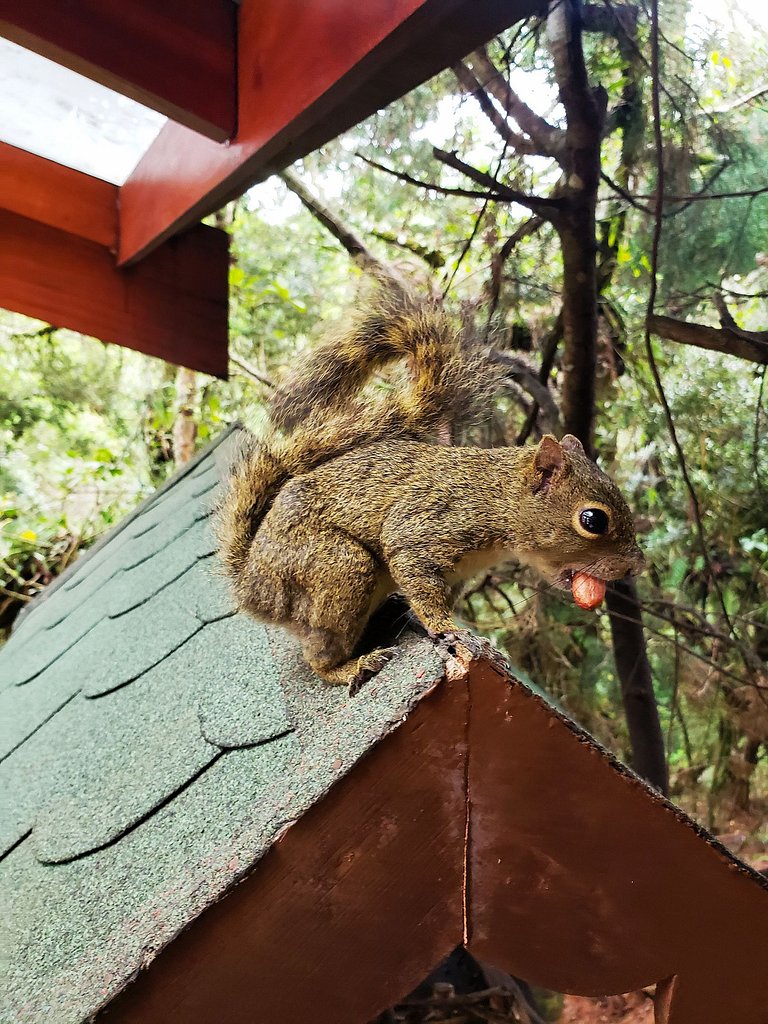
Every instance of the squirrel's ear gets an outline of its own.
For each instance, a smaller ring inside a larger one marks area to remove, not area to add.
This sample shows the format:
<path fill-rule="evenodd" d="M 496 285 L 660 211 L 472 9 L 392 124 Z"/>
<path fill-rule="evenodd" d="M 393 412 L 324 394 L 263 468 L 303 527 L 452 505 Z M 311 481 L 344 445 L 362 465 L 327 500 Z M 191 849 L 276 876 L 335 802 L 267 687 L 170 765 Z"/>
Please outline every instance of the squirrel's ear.
<path fill-rule="evenodd" d="M 566 451 L 583 456 L 587 456 L 581 442 L 578 438 L 571 434 L 567 434 L 563 436 L 561 443 L 562 448 Z"/>
<path fill-rule="evenodd" d="M 536 450 L 534 458 L 534 467 L 536 474 L 534 486 L 534 493 L 548 490 L 551 483 L 561 472 L 564 464 L 564 449 L 554 436 L 548 434 L 543 436 Z"/>

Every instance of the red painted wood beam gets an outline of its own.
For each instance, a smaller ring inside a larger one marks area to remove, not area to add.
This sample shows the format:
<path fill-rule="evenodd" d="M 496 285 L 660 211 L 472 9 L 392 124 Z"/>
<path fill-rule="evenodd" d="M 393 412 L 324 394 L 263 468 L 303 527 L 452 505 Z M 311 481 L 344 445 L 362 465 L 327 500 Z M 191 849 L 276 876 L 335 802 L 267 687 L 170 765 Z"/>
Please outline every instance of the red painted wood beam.
<path fill-rule="evenodd" d="M 220 207 L 258 181 L 322 144 L 441 70 L 504 28 L 539 8 L 536 0 L 329 0 L 242 0 L 238 32 L 238 132 L 229 145 L 221 147 L 173 123 L 165 127 L 121 190 L 120 263 L 133 262 L 174 232 Z"/>
<path fill-rule="evenodd" d="M 101 0 L 0 0 L 0 35 L 134 99 L 215 140 L 222 141 L 233 134 L 235 123 L 236 4 L 231 0 L 162 0 L 132 0 L 123 4 Z"/>
<path fill-rule="evenodd" d="M 7 210 L 0 210 L 0 306 L 9 309 L 219 377 L 227 376 L 228 234 L 217 229 L 200 225 L 162 245 L 136 267 L 120 270 L 109 247 L 95 240 Z"/>
<path fill-rule="evenodd" d="M 117 249 L 118 212 L 117 208 L 118 188 L 112 184 L 4 143 L 0 142 L 0 206 L 8 211 L 95 242 L 113 252 Z"/>

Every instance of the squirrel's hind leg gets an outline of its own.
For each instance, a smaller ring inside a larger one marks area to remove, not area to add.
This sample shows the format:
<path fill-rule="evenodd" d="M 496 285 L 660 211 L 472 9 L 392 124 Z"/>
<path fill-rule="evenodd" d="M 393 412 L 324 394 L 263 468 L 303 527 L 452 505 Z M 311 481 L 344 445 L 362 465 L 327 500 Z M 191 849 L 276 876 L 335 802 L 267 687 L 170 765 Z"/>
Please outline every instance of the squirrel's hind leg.
<path fill-rule="evenodd" d="M 328 530 L 312 536 L 313 561 L 305 566 L 302 576 L 302 596 L 294 603 L 294 626 L 301 637 L 305 659 L 316 674 L 331 684 L 348 685 L 353 692 L 385 666 L 395 653 L 393 648 L 379 648 L 363 654 L 358 653 L 358 646 L 371 614 L 387 593 L 381 567 L 368 550 L 343 531 Z"/>
<path fill-rule="evenodd" d="M 315 629 L 304 636 L 303 643 L 304 656 L 312 669 L 320 678 L 331 684 L 349 686 L 351 692 L 355 693 L 367 681 L 379 672 L 395 654 L 395 648 L 380 648 L 358 657 L 349 657 L 356 644 L 356 640 L 350 644 L 349 637 L 324 629 Z"/>

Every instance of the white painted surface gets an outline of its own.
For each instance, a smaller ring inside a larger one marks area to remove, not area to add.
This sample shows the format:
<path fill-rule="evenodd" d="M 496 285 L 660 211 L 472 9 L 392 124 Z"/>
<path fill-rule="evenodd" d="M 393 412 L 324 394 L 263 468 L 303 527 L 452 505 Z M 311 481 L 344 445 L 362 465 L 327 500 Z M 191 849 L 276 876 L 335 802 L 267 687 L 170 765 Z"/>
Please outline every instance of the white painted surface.
<path fill-rule="evenodd" d="M 117 184 L 122 184 L 155 137 L 166 120 L 163 116 L 113 91 L 6 40 L 0 38 L 0 140 Z"/>

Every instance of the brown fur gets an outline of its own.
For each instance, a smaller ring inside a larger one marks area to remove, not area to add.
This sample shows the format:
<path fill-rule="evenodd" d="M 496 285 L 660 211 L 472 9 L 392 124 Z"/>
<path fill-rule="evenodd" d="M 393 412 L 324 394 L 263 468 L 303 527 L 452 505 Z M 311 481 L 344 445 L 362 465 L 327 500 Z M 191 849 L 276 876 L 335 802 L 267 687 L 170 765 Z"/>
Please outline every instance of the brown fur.
<path fill-rule="evenodd" d="M 434 635 L 452 631 L 451 608 L 455 585 L 478 568 L 515 556 L 531 564 L 558 586 L 568 586 L 570 573 L 583 570 L 608 581 L 638 570 L 643 565 L 628 507 L 614 484 L 585 456 L 577 439 L 545 437 L 537 447 L 492 449 L 446 447 L 429 440 L 444 419 L 454 417 L 477 388 L 479 356 L 467 351 L 441 314 L 433 310 L 403 310 L 392 315 L 370 314 L 333 345 L 324 345 L 278 393 L 272 416 L 274 426 L 262 440 L 247 439 L 218 514 L 221 555 L 240 607 L 260 619 L 282 624 L 299 634 L 307 660 L 316 673 L 330 682 L 356 685 L 379 670 L 393 652 L 381 649 L 358 658 L 353 655 L 369 617 L 390 593 L 401 590 L 426 628 Z M 411 361 L 411 384 L 382 403 L 362 401 L 358 395 L 373 369 L 387 360 L 404 356 Z M 605 537 L 583 538 L 573 526 L 573 513 L 593 502 L 611 511 L 611 528 Z"/>

